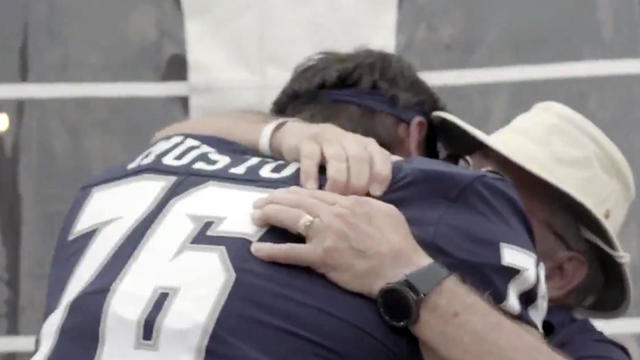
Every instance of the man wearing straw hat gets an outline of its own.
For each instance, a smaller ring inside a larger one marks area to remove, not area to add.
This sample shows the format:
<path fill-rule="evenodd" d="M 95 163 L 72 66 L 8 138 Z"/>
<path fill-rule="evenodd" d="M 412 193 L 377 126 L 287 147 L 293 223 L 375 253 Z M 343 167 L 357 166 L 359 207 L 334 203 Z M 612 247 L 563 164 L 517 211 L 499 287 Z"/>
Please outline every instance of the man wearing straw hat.
<path fill-rule="evenodd" d="M 629 254 L 622 250 L 618 236 L 635 194 L 635 187 L 630 166 L 616 145 L 600 130 L 584 116 L 564 105 L 552 101 L 535 104 L 529 111 L 518 116 L 509 124 L 491 135 L 487 135 L 454 116 L 444 112 L 435 112 L 433 117 L 439 127 L 445 146 L 455 152 L 472 155 L 467 158 L 472 167 L 489 169 L 500 172 L 512 180 L 517 188 L 536 234 L 542 233 L 537 227 L 550 228 L 550 237 L 536 237 L 538 252 L 546 267 L 548 291 L 551 305 L 545 324 L 547 334 L 552 344 L 566 347 L 566 352 L 588 356 L 594 350 L 591 344 L 572 340 L 569 335 L 588 331 L 591 326 L 586 320 L 576 320 L 569 309 L 575 309 L 594 317 L 615 317 L 627 311 L 631 294 L 628 268 Z M 558 209 L 565 209 L 565 216 L 560 212 L 554 214 L 558 225 L 567 228 L 565 235 L 553 228 L 555 224 L 545 223 L 541 212 L 547 210 L 535 206 L 541 202 L 548 202 Z M 603 344 L 603 351 L 609 347 Z"/>
<path fill-rule="evenodd" d="M 630 293 L 630 282 L 626 264 L 630 257 L 621 249 L 617 235 L 626 216 L 635 191 L 630 167 L 618 148 L 594 125 L 580 114 L 561 104 L 552 101 L 538 104 L 492 135 L 487 135 L 448 113 L 436 112 L 433 117 L 444 146 L 448 151 L 460 154 L 470 154 L 466 162 L 479 169 L 495 171 L 510 178 L 518 189 L 536 236 L 539 255 L 546 265 L 548 291 L 551 305 L 544 327 L 549 342 L 573 358 L 600 356 L 604 359 L 624 359 L 629 357 L 624 349 L 594 329 L 587 320 L 580 320 L 573 315 L 572 308 L 596 317 L 616 317 L 628 308 Z M 254 253 L 265 260 L 307 265 L 309 260 L 276 245 L 255 244 Z M 281 219 L 278 214 L 262 214 L 263 220 L 298 231 L 298 219 Z M 306 193 L 298 189 L 293 196 L 321 198 L 332 204 L 347 199 L 335 194 Z M 310 234 L 319 233 L 322 222 L 314 221 Z M 356 258 L 343 257 L 352 261 L 350 269 L 358 266 Z M 378 256 L 397 256 L 397 254 L 379 252 Z M 384 262 L 382 258 L 372 257 L 367 261 Z M 304 210 L 301 202 L 290 207 Z M 354 234 L 348 240 L 357 242 L 359 237 Z M 271 199 L 270 203 L 277 204 L 279 199 Z M 319 245 L 308 240 L 312 247 Z M 356 276 L 350 281 L 359 281 Z"/>
<path fill-rule="evenodd" d="M 434 122 L 447 151 L 462 155 L 475 152 L 470 158 L 474 167 L 498 172 L 515 182 L 532 223 L 540 255 L 547 267 L 547 280 L 552 307 L 544 327 L 548 341 L 573 358 L 628 359 L 624 349 L 594 329 L 589 322 L 575 318 L 570 309 L 577 309 L 601 316 L 615 316 L 627 309 L 629 298 L 629 281 L 625 266 L 628 256 L 621 249 L 615 237 L 625 217 L 634 194 L 634 186 L 629 166 L 617 147 L 598 129 L 581 115 L 559 103 L 547 102 L 538 104 L 494 135 L 488 136 L 449 114 L 441 112 L 434 114 Z M 307 251 L 293 251 L 287 246 L 255 243 L 252 249 L 255 255 L 266 260 L 313 267 L 348 289 L 361 288 L 364 281 L 376 281 L 378 287 L 387 282 L 394 284 L 404 276 L 392 269 L 373 280 L 356 270 L 372 268 L 366 265 L 385 264 L 390 259 L 420 259 L 425 266 L 433 261 L 427 254 L 417 253 L 412 241 L 384 238 L 383 234 L 404 232 L 399 229 L 384 229 L 385 224 L 403 225 L 402 221 L 376 221 L 364 217 L 362 208 L 367 207 L 366 215 L 379 214 L 378 220 L 402 216 L 376 200 L 341 196 L 324 192 L 297 189 L 290 192 L 287 204 L 275 195 L 260 204 L 260 222 L 281 226 L 307 235 Z M 477 355 L 478 343 L 454 344 L 456 335 L 443 329 L 455 327 L 455 319 L 462 315 L 478 317 L 480 325 L 491 327 L 494 316 L 468 302 L 465 309 L 458 303 L 465 291 L 459 289 L 458 297 L 449 297 L 446 305 L 452 309 L 450 314 L 435 313 L 433 303 L 443 295 L 423 298 L 419 320 L 411 329 L 424 344 L 426 354 L 453 358 Z M 282 155 L 286 146 L 302 148 L 307 141 L 322 141 L 323 137 L 308 131 L 314 125 L 288 124 L 279 128 L 274 138 L 267 136 L 266 144 Z M 336 238 L 346 243 L 343 256 L 317 259 L 323 252 L 313 250 Z M 228 136 L 244 138 L 244 144 L 259 146 L 258 141 L 252 143 L 249 126 L 240 136 L 227 126 L 222 132 Z M 357 138 L 333 129 L 331 135 L 332 141 L 358 142 Z M 193 123 L 171 128 L 175 132 L 207 129 L 206 125 Z M 308 222 L 309 214 L 330 213 L 338 209 L 342 216 L 329 219 L 316 215 Z M 276 204 L 296 211 L 270 212 L 266 204 Z M 496 349 L 493 358 L 515 356 Z M 217 119 L 216 130 L 224 129 L 224 119 Z M 449 286 L 445 280 L 432 291 Z M 382 181 L 372 172 L 370 182 Z M 603 195 L 589 189 L 607 189 Z M 312 167 L 307 173 L 317 173 L 317 168 Z M 502 308 L 513 306 L 506 300 Z M 349 164 L 351 172 L 359 170 Z M 330 162 L 332 157 L 325 156 L 325 161 Z M 350 220 L 341 224 L 339 218 Z M 394 246 L 381 246 L 386 242 Z M 445 326 L 446 320 L 454 323 Z"/>

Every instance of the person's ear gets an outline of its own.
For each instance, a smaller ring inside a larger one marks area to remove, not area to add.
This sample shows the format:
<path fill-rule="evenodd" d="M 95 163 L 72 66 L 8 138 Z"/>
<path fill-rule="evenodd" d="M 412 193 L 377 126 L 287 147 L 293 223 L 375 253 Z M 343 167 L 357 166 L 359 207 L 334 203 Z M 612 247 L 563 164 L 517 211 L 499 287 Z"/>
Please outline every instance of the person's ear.
<path fill-rule="evenodd" d="M 588 263 L 584 256 L 574 251 L 561 251 L 554 256 L 553 260 L 545 262 L 547 288 L 550 301 L 558 301 L 564 299 L 574 291 L 579 284 L 584 280 L 588 272 Z"/>
<path fill-rule="evenodd" d="M 408 127 L 408 148 L 410 155 L 415 156 L 424 156 L 425 146 L 426 137 L 429 125 L 426 119 L 422 116 L 415 116 L 411 121 Z"/>
<path fill-rule="evenodd" d="M 410 134 L 409 133 L 409 124 L 399 121 L 398 122 L 397 135 L 400 140 L 394 149 L 392 149 L 392 153 L 400 156 L 405 157 L 411 156 L 409 149 L 410 148 L 409 143 Z"/>

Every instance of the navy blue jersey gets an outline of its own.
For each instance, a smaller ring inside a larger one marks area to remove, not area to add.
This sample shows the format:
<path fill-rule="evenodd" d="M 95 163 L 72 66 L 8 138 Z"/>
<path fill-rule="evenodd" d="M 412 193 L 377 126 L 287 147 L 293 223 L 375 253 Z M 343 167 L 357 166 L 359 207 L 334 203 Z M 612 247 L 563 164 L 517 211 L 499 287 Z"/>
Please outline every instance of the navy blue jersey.
<path fill-rule="evenodd" d="M 248 248 L 252 241 L 286 242 L 302 240 L 280 229 L 255 227 L 249 217 L 253 202 L 273 189 L 298 184 L 298 164 L 262 158 L 244 147 L 215 137 L 175 136 L 159 141 L 129 164 L 116 168 L 82 188 L 62 228 L 51 271 L 46 314 L 35 359 L 405 359 L 420 358 L 416 341 L 408 332 L 391 329 L 382 320 L 373 301 L 337 287 L 311 270 L 263 262 L 252 257 Z M 404 212 L 416 238 L 434 259 L 454 271 L 504 309 L 527 323 L 537 325 L 544 311 L 544 289 L 538 280 L 538 266 L 528 224 L 511 186 L 503 178 L 424 159 L 414 159 L 395 164 L 393 183 L 384 198 Z"/>
<path fill-rule="evenodd" d="M 631 358 L 626 348 L 622 345 L 609 338 L 594 327 L 588 319 L 579 319 L 572 313 L 571 309 L 555 306 L 550 306 L 547 317 L 544 321 L 543 326 L 546 339 L 551 345 L 560 350 L 574 360 L 630 360 Z"/>

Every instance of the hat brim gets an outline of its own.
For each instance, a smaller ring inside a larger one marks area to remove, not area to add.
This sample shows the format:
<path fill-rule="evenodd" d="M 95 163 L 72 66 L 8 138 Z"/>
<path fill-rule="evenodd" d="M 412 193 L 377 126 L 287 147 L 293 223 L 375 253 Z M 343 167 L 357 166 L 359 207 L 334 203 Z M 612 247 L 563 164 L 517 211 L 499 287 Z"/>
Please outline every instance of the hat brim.
<path fill-rule="evenodd" d="M 532 170 L 527 165 L 492 142 L 491 136 L 449 113 L 441 111 L 437 111 L 432 114 L 433 123 L 438 132 L 439 140 L 448 152 L 460 155 L 469 155 L 485 147 L 489 147 L 526 171 L 544 181 L 560 192 L 564 197 L 563 201 L 576 211 L 581 224 L 613 249 L 620 250 L 619 242 L 603 222 L 589 210 L 587 206 L 564 189 L 556 185 L 542 174 Z M 593 246 L 599 250 L 598 255 L 604 278 L 603 288 L 589 306 L 581 310 L 587 315 L 591 317 L 610 318 L 619 316 L 627 310 L 629 305 L 631 290 L 630 276 L 627 267 L 619 262 L 599 247 Z"/>

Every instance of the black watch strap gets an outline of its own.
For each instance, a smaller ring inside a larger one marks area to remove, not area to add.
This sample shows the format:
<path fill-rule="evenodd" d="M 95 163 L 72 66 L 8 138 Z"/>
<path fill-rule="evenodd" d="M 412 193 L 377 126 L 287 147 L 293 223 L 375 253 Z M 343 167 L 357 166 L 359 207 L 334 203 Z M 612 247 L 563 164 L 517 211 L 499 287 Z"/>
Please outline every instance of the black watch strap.
<path fill-rule="evenodd" d="M 423 296 L 427 294 L 443 280 L 451 274 L 445 267 L 435 262 L 422 267 L 410 273 L 406 276 L 406 280 Z"/>
<path fill-rule="evenodd" d="M 386 284 L 379 292 L 377 296 L 377 302 L 380 313 L 386 322 L 391 326 L 405 328 L 416 323 L 419 316 L 421 303 L 426 295 L 436 287 L 440 282 L 451 274 L 446 268 L 434 262 L 406 275 L 404 279 L 393 283 Z"/>

